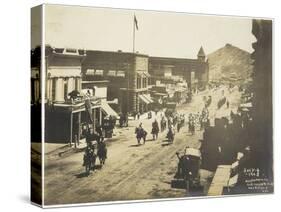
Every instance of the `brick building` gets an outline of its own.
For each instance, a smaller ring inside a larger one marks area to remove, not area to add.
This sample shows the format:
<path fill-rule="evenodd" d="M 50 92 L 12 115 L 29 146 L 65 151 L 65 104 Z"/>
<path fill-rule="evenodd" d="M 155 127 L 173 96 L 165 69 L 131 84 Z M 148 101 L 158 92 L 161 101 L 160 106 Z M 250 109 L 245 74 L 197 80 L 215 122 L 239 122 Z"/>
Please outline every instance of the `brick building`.
<path fill-rule="evenodd" d="M 93 121 L 93 128 L 97 124 L 102 124 L 103 117 L 106 115 L 117 115 L 115 111 L 123 113 L 142 113 L 152 109 L 154 102 L 150 94 L 149 85 L 154 84 L 158 81 L 165 83 L 169 82 L 176 85 L 180 79 L 187 81 L 190 88 L 195 88 L 205 86 L 208 81 L 208 64 L 202 46 L 199 52 L 196 59 L 153 57 L 142 54 L 118 51 L 114 52 L 108 51 L 79 50 L 75 49 L 54 48 L 47 45 L 45 49 L 46 55 L 46 77 L 45 98 L 43 101 L 46 105 L 46 139 L 54 141 L 69 141 L 80 140 L 82 129 L 86 122 L 87 112 L 85 106 L 85 93 L 88 92 L 91 97 Z M 37 55 L 40 51 L 36 49 L 32 51 L 32 102 L 35 103 L 40 98 L 39 85 L 40 56 Z M 77 94 L 75 100 L 69 95 L 73 92 Z M 107 104 L 110 103 L 114 110 Z"/>
<path fill-rule="evenodd" d="M 125 112 L 135 113 L 139 112 L 141 113 L 146 111 L 149 109 L 149 105 L 153 102 L 149 94 L 148 89 L 149 79 L 150 75 L 148 73 L 148 62 L 149 58 L 147 55 L 117 51 L 118 52 L 102 51 L 97 51 L 87 50 L 87 56 L 82 65 L 83 80 L 108 80 L 109 82 L 107 92 L 108 100 L 111 101 L 118 99 L 118 106 L 119 104 L 118 112 L 127 113 Z"/>
<path fill-rule="evenodd" d="M 159 80 L 164 83 L 167 79 L 171 79 L 175 76 L 183 77 L 186 82 L 188 83 L 188 87 L 191 89 L 203 88 L 207 85 L 209 76 L 209 70 L 208 61 L 206 60 L 206 56 L 202 47 L 201 47 L 197 55 L 197 59 L 178 58 L 162 57 L 149 57 L 149 73 L 151 76 L 152 83 L 155 84 L 156 81 Z"/>

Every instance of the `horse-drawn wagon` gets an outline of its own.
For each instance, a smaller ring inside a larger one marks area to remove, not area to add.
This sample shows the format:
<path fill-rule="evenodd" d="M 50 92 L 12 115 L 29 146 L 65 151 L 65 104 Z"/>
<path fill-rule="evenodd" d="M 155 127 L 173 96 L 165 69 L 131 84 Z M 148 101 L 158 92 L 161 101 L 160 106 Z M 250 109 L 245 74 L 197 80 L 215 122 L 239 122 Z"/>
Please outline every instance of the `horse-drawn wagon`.
<path fill-rule="evenodd" d="M 187 189 L 190 193 L 197 191 L 201 188 L 200 184 L 200 180 L 199 173 L 201 162 L 201 154 L 200 150 L 193 148 L 186 147 L 184 154 L 181 157 L 179 153 L 176 153 L 177 156 L 179 160 L 178 165 L 177 172 L 174 177 L 174 178 L 171 183 L 172 187 L 177 188 L 183 188 Z"/>

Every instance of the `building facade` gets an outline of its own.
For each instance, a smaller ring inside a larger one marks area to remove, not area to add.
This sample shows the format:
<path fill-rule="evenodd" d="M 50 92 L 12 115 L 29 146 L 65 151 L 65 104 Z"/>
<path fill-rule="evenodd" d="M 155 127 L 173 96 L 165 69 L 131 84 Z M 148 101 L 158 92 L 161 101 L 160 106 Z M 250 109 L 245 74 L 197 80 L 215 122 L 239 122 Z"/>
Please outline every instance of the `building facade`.
<path fill-rule="evenodd" d="M 76 91 L 81 92 L 81 84 L 82 80 L 81 71 L 81 65 L 83 60 L 86 56 L 84 52 L 81 52 L 75 49 L 57 49 L 50 46 L 46 46 L 46 89 L 46 93 L 45 97 L 47 102 L 56 104 L 59 103 L 63 103 L 71 101 L 70 98 L 69 93 L 75 90 Z"/>
<path fill-rule="evenodd" d="M 47 142 L 68 142 L 72 143 L 80 140 L 82 132 L 81 124 L 86 118 L 83 96 L 80 95 L 82 78 L 81 75 L 81 67 L 82 61 L 85 57 L 85 53 L 77 51 L 76 49 L 62 49 L 54 48 L 50 46 L 46 46 L 45 53 L 46 56 L 45 61 L 46 80 L 45 91 L 45 124 L 46 128 L 45 133 L 46 134 L 45 138 Z M 71 92 L 76 92 L 76 98 L 70 96 Z"/>
<path fill-rule="evenodd" d="M 90 98 L 91 120 L 93 129 L 98 124 L 102 125 L 103 118 L 107 115 L 112 115 L 118 117 L 117 112 L 134 114 L 147 112 L 153 108 L 155 101 L 162 102 L 164 94 L 155 91 L 152 95 L 150 87 L 158 81 L 165 84 L 168 92 L 172 90 L 180 100 L 186 91 L 180 90 L 176 92 L 174 88 L 178 88 L 178 83 L 183 81 L 187 82 L 189 88 L 201 87 L 206 85 L 208 81 L 208 64 L 202 47 L 196 59 L 152 57 L 143 54 L 117 51 L 116 52 L 55 48 L 47 45 L 45 49 L 45 74 L 46 78 L 45 85 L 45 95 L 42 101 L 46 106 L 46 140 L 55 141 L 68 141 L 73 142 L 81 139 L 84 126 L 89 123 L 88 114 L 85 97 Z M 39 74 L 40 66 L 40 51 L 36 49 L 32 51 L 32 102 L 35 103 L 40 99 L 40 78 Z"/>
<path fill-rule="evenodd" d="M 167 79 L 171 79 L 174 77 L 182 77 L 188 84 L 189 89 L 197 89 L 204 88 L 208 84 L 209 76 L 209 68 L 208 61 L 204 52 L 203 48 L 201 47 L 197 55 L 197 59 L 178 58 L 160 57 L 149 57 L 149 73 L 152 79 L 152 83 L 155 84 L 155 81 L 159 80 L 164 83 Z"/>
<path fill-rule="evenodd" d="M 44 98 L 41 102 L 45 104 L 45 138 L 46 142 L 56 142 L 71 143 L 78 142 L 84 138 L 84 133 L 89 127 L 94 129 L 98 125 L 102 125 L 105 116 L 110 115 L 117 115 L 107 103 L 107 91 L 108 81 L 86 81 L 82 82 L 82 64 L 86 57 L 86 53 L 84 50 L 70 49 L 54 48 L 50 46 L 46 46 L 45 51 L 45 78 L 45 93 Z M 32 51 L 32 71 L 31 84 L 32 102 L 36 103 L 40 93 L 40 86 L 38 86 L 39 78 L 37 73 L 40 68 L 40 50 L 38 48 Z"/>
<path fill-rule="evenodd" d="M 118 106 L 119 104 L 118 112 L 125 113 L 141 113 L 146 111 L 149 109 L 149 105 L 153 102 L 149 94 L 148 89 L 149 79 L 150 75 L 148 73 L 148 62 L 149 58 L 147 55 L 117 51 L 118 52 L 97 51 L 87 50 L 87 56 L 82 65 L 83 80 L 105 80 L 109 81 L 107 93 L 108 99 L 110 101 L 118 100 Z"/>

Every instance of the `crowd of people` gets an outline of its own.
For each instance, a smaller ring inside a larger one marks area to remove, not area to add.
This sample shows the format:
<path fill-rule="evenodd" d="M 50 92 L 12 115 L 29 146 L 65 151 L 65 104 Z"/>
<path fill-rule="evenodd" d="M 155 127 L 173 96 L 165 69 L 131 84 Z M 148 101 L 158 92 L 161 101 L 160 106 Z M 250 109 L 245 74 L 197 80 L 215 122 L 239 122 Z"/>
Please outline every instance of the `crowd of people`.
<path fill-rule="evenodd" d="M 100 163 L 100 167 L 102 167 L 105 163 L 105 161 L 107 157 L 107 149 L 102 130 L 101 126 L 96 126 L 95 130 L 94 131 L 92 127 L 88 127 L 88 129 L 84 132 L 86 140 L 86 147 L 84 152 L 83 161 L 83 166 L 85 166 L 85 172 L 89 175 L 91 171 L 95 169 L 96 167 L 96 159 L 99 158 Z"/>
<path fill-rule="evenodd" d="M 152 141 L 156 141 L 159 137 L 159 133 L 166 133 L 166 136 L 165 136 L 169 143 L 173 143 L 176 133 L 180 133 L 181 129 L 185 126 L 188 126 L 188 131 L 190 135 L 194 135 L 196 130 L 204 130 L 210 127 L 210 123 L 209 108 L 212 102 L 212 96 L 204 96 L 202 104 L 203 105 L 203 109 L 197 112 L 183 113 L 177 112 L 176 109 L 172 110 L 161 110 L 154 113 L 150 110 L 147 114 L 148 117 L 142 116 L 141 120 L 146 119 L 151 120 L 151 130 L 144 129 L 150 125 L 144 125 L 141 121 L 135 129 L 135 133 L 137 141 L 137 145 L 146 144 L 147 138 L 151 133 Z M 108 138 L 112 137 L 113 131 L 116 126 L 116 118 L 110 116 L 103 119 L 103 125 L 97 125 L 95 129 L 95 133 L 88 132 L 86 136 L 87 144 L 87 148 L 85 149 L 84 164 L 86 164 L 85 160 L 86 161 L 95 161 L 98 156 L 100 159 L 100 164 L 103 165 L 107 156 L 106 146 L 104 141 L 104 137 Z M 119 125 L 120 128 L 129 126 L 129 113 L 123 113 L 125 114 L 120 114 Z M 229 103 L 227 99 L 222 99 L 226 101 L 220 102 L 218 103 L 222 104 L 222 103 L 227 105 L 227 108 L 229 108 Z M 134 119 L 136 121 L 140 120 L 140 113 L 135 114 Z M 90 141 L 96 141 L 96 145 L 92 145 Z M 93 168 L 93 164 L 85 170 Z"/>
<path fill-rule="evenodd" d="M 189 134 L 194 135 L 196 129 L 201 130 L 205 129 L 206 127 L 210 126 L 209 112 L 207 107 L 204 107 L 203 110 L 197 113 L 191 113 L 187 114 L 175 112 L 169 114 L 163 113 L 165 112 L 160 112 L 158 116 L 155 113 L 155 118 L 152 119 L 151 128 L 150 132 L 152 136 L 153 141 L 157 140 L 159 133 L 167 132 L 166 137 L 169 142 L 173 142 L 176 132 L 179 133 L 183 126 L 188 125 Z M 139 145 L 142 138 L 144 145 L 148 134 L 148 130 L 144 129 L 143 123 L 140 123 L 138 127 L 136 127 L 135 132 L 138 143 Z"/>

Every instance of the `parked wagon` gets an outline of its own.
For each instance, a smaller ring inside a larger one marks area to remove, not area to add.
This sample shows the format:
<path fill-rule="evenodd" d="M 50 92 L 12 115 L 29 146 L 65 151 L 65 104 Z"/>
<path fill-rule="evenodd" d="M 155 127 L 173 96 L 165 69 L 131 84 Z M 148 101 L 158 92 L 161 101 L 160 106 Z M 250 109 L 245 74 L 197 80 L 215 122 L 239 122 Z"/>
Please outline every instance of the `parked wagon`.
<path fill-rule="evenodd" d="M 175 174 L 174 178 L 171 183 L 172 187 L 179 188 L 184 188 L 188 190 L 190 192 L 197 191 L 201 189 L 199 178 L 199 173 L 201 162 L 201 154 L 200 150 L 193 148 L 188 148 L 188 146 L 185 150 L 184 154 L 181 157 L 177 152 L 177 156 L 179 160 L 178 165 L 177 173 Z"/>

